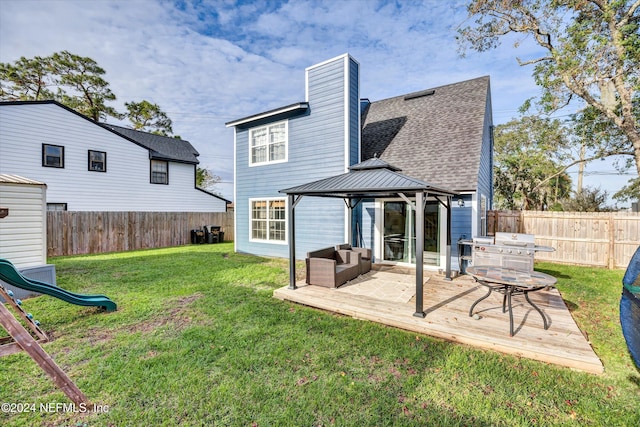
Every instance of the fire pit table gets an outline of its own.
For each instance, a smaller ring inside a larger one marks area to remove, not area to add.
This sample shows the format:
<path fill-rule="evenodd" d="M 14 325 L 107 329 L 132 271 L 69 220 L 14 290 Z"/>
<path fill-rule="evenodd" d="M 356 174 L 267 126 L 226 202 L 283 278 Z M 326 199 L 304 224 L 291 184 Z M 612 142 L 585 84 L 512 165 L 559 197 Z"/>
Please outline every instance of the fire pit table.
<path fill-rule="evenodd" d="M 545 330 L 548 329 L 548 323 L 544 314 L 529 298 L 528 293 L 541 290 L 554 285 L 558 280 L 554 277 L 544 273 L 533 271 L 526 271 L 494 266 L 473 266 L 467 268 L 466 272 L 473 277 L 479 283 L 488 288 L 487 294 L 483 296 L 473 303 L 469 311 L 469 317 L 473 316 L 473 311 L 477 304 L 491 295 L 493 291 L 503 294 L 503 313 L 508 310 L 509 314 L 510 328 L 510 336 L 514 335 L 513 327 L 512 296 L 523 294 L 526 300 L 541 316 L 543 320 Z"/>

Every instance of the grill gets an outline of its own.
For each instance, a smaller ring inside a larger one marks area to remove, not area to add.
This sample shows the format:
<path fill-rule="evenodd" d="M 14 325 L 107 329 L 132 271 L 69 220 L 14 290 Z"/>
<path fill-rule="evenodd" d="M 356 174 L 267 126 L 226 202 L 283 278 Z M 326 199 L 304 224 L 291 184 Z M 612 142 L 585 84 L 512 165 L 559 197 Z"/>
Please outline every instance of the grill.
<path fill-rule="evenodd" d="M 495 238 L 487 237 L 477 237 L 473 239 L 472 250 L 472 262 L 474 266 L 496 266 L 516 269 L 526 271 L 533 271 L 534 263 L 534 256 L 536 251 L 552 251 L 555 249 L 548 247 L 535 245 L 535 236 L 531 234 L 496 232 Z"/>

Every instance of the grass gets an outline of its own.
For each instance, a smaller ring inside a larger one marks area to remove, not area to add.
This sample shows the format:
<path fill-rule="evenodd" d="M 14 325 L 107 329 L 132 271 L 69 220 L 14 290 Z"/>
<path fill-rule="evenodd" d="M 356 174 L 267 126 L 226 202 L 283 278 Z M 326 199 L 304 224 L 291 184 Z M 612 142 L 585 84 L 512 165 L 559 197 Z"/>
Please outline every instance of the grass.
<path fill-rule="evenodd" d="M 110 313 L 71 305 L 47 296 L 26 300 L 23 305 L 41 321 L 43 327 L 55 340 L 43 346 L 93 403 L 108 406 L 108 412 L 87 414 L 39 411 L 40 404 L 69 402 L 67 398 L 25 353 L 4 357 L 0 363 L 0 402 L 35 403 L 35 413 L 0 413 L 0 424 L 7 426 L 205 426 L 295 426 L 556 425 L 639 426 L 640 374 L 628 356 L 617 316 L 623 272 L 540 263 L 536 268 L 559 277 L 558 286 L 581 329 L 587 333 L 605 366 L 605 374 L 594 375 L 460 345 L 273 299 L 272 290 L 288 284 L 287 261 L 234 254 L 230 243 L 53 259 L 60 286 L 75 292 L 109 294 L 118 304 L 118 312 Z"/>

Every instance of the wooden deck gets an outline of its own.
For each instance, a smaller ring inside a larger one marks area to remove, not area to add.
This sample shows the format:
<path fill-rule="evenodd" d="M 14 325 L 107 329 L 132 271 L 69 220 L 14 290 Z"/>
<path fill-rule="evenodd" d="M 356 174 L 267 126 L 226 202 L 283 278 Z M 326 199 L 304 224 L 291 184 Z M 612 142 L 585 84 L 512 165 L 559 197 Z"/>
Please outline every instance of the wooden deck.
<path fill-rule="evenodd" d="M 509 313 L 502 313 L 502 295 L 494 293 L 477 305 L 474 311 L 480 314 L 480 320 L 469 317 L 468 312 L 473 302 L 486 293 L 486 288 L 476 283 L 468 276 L 462 276 L 446 282 L 443 276 L 425 271 L 424 302 L 425 318 L 415 317 L 415 274 L 413 270 L 377 266 L 370 273 L 337 289 L 332 289 L 298 283 L 299 289 L 293 290 L 286 287 L 274 290 L 274 297 L 329 311 L 375 322 L 463 344 L 554 364 L 592 373 L 603 373 L 603 365 L 575 323 L 559 292 L 555 289 L 530 293 L 530 299 L 546 314 L 550 327 L 544 331 L 542 317 L 525 301 L 524 296 L 513 296 L 514 337 L 509 336 Z"/>

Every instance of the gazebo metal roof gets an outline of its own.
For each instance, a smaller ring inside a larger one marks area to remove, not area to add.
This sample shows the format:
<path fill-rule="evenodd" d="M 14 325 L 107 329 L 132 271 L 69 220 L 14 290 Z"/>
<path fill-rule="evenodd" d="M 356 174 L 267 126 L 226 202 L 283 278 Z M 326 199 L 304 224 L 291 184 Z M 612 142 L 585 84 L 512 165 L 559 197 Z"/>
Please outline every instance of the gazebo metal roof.
<path fill-rule="evenodd" d="M 290 289 L 296 289 L 295 256 L 295 207 L 303 196 L 342 198 L 346 202 L 350 212 L 363 199 L 394 197 L 400 197 L 412 205 L 416 212 L 416 224 L 422 224 L 422 227 L 416 227 L 416 311 L 413 316 L 426 317 L 423 308 L 423 269 L 424 219 L 425 196 L 434 196 L 447 210 L 446 278 L 450 278 L 451 266 L 451 198 L 458 193 L 445 189 L 436 187 L 420 180 L 401 174 L 399 169 L 378 158 L 372 158 L 349 168 L 350 172 L 278 191 L 287 195 L 289 199 L 288 208 L 289 245 L 290 265 Z M 349 241 L 352 235 L 349 222 Z M 409 197 L 415 197 L 415 203 L 409 199 Z M 351 200 L 356 200 L 355 206 Z"/>
<path fill-rule="evenodd" d="M 372 158 L 349 168 L 350 172 L 282 190 L 281 193 L 297 195 L 305 195 L 321 197 L 349 198 L 350 199 L 380 197 L 392 197 L 400 193 L 414 194 L 418 192 L 424 192 L 431 195 L 448 196 L 455 196 L 456 192 L 436 187 L 423 181 L 401 174 L 399 169 L 378 158 Z"/>

